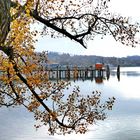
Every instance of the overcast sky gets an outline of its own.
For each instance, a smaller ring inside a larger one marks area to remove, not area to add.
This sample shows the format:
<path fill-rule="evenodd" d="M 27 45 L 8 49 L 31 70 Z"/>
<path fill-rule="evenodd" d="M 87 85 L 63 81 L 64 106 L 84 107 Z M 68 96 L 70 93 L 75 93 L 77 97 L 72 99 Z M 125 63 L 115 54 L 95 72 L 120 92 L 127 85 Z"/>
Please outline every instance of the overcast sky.
<path fill-rule="evenodd" d="M 80 45 L 77 43 L 66 38 L 67 39 L 54 39 L 47 37 L 39 38 L 36 47 L 36 51 L 44 51 L 42 50 L 49 51 L 53 51 L 57 52 L 74 54 L 89 55 L 111 56 L 122 57 L 122 56 L 135 55 L 140 55 L 140 46 L 135 48 L 129 47 L 127 47 L 118 42 L 117 42 L 111 37 L 107 36 L 103 38 L 105 39 L 99 39 L 101 38 L 97 37 L 93 40 L 88 42 L 87 49 L 85 49 Z M 131 18 L 135 21 L 140 21 L 140 0 L 111 0 L 110 7 L 110 11 L 113 12 L 126 16 L 133 17 Z"/>

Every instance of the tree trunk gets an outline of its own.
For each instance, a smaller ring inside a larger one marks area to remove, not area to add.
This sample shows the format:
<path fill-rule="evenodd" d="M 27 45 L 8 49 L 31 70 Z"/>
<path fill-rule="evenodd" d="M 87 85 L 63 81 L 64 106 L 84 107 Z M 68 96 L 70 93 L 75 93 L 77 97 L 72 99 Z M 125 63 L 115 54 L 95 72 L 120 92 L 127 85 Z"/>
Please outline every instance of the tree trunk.
<path fill-rule="evenodd" d="M 10 14 L 11 0 L 0 0 L 0 44 L 4 44 L 5 41 L 7 36 L 10 29 Z"/>

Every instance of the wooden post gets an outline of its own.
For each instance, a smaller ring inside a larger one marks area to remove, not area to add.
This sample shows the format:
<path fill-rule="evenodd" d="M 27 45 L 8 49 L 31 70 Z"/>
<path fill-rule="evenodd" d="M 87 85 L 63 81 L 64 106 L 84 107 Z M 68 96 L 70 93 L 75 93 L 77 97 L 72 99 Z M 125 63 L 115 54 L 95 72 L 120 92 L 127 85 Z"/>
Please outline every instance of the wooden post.
<path fill-rule="evenodd" d="M 110 69 L 108 64 L 107 67 L 106 72 L 107 80 L 109 80 L 110 74 Z"/>
<path fill-rule="evenodd" d="M 59 72 L 59 79 L 61 79 L 61 67 L 60 65 Z"/>
<path fill-rule="evenodd" d="M 58 71 L 59 69 L 57 65 L 56 75 L 57 81 L 59 79 L 58 74 L 59 72 Z"/>
<path fill-rule="evenodd" d="M 82 78 L 82 70 L 80 70 L 80 78 Z"/>
<path fill-rule="evenodd" d="M 118 65 L 117 70 L 117 76 L 119 82 L 120 80 L 120 65 Z"/>
<path fill-rule="evenodd" d="M 66 77 L 68 79 L 70 79 L 70 69 L 67 65 L 67 69 L 66 72 L 67 70 Z"/>
<path fill-rule="evenodd" d="M 91 78 L 93 78 L 93 68 L 91 71 Z"/>
<path fill-rule="evenodd" d="M 77 66 L 75 66 L 73 71 L 73 75 L 74 79 L 77 79 L 78 77 L 78 70 Z"/>
<path fill-rule="evenodd" d="M 88 69 L 86 67 L 85 72 L 85 80 L 88 76 Z"/>

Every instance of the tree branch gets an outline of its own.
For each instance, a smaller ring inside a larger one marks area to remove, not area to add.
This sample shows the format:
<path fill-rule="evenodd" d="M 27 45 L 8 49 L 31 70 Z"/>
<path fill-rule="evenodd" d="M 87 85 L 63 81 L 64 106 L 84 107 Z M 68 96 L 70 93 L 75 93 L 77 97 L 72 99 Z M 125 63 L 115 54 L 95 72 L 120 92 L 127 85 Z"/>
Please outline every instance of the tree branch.
<path fill-rule="evenodd" d="M 75 126 L 71 125 L 67 125 L 59 121 L 59 120 L 52 111 L 43 101 L 36 92 L 31 85 L 28 84 L 27 80 L 23 77 L 21 73 L 19 72 L 18 67 L 15 62 L 13 58 L 13 57 L 10 56 L 10 54 L 4 51 L 4 47 L 1 48 L 0 46 L 0 49 L 8 56 L 11 61 L 11 62 L 13 65 L 13 69 L 15 70 L 16 74 L 20 79 L 28 88 L 30 90 L 37 100 L 44 108 L 50 115 L 50 117 L 51 115 L 54 119 L 60 126 L 68 128 L 74 129 Z M 14 90 L 13 86 L 11 85 L 13 90 Z M 17 92 L 15 91 L 14 91 L 15 93 Z"/>
<path fill-rule="evenodd" d="M 58 32 L 61 33 L 66 36 L 75 41 L 79 43 L 85 48 L 86 48 L 85 43 L 84 45 L 83 39 L 79 39 L 65 30 L 66 29 L 62 29 L 58 27 L 51 23 L 49 22 L 51 21 L 47 20 L 44 19 L 36 13 L 36 10 L 34 13 L 34 11 L 30 13 L 33 18 L 42 23 L 48 27 L 49 27 Z"/>

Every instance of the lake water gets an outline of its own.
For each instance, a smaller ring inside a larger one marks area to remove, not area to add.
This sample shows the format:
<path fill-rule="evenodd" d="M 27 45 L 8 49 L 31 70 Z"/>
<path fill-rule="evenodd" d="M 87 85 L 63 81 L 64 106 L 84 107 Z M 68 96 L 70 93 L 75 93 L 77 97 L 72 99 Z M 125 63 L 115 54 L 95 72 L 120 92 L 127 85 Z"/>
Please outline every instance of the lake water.
<path fill-rule="evenodd" d="M 94 90 L 98 90 L 102 92 L 102 99 L 106 99 L 113 96 L 117 99 L 116 100 L 113 110 L 108 112 L 108 116 L 106 120 L 97 122 L 97 124 L 91 127 L 90 126 L 90 131 L 83 135 L 78 134 L 78 135 L 73 134 L 64 136 L 59 136 L 57 135 L 53 136 L 49 136 L 46 129 L 42 127 L 37 132 L 34 126 L 34 120 L 33 115 L 21 107 L 17 108 L 0 108 L 0 140 L 44 140 L 48 139 L 53 140 L 78 140 L 76 139 L 85 140 L 140 140 L 140 67 L 126 68 L 121 68 L 120 82 L 118 81 L 115 69 L 111 74 L 109 80 L 104 80 L 103 83 L 97 84 L 94 79 L 93 81 L 89 80 L 72 82 L 72 85 L 79 85 L 81 90 L 82 94 L 89 94 Z"/>

